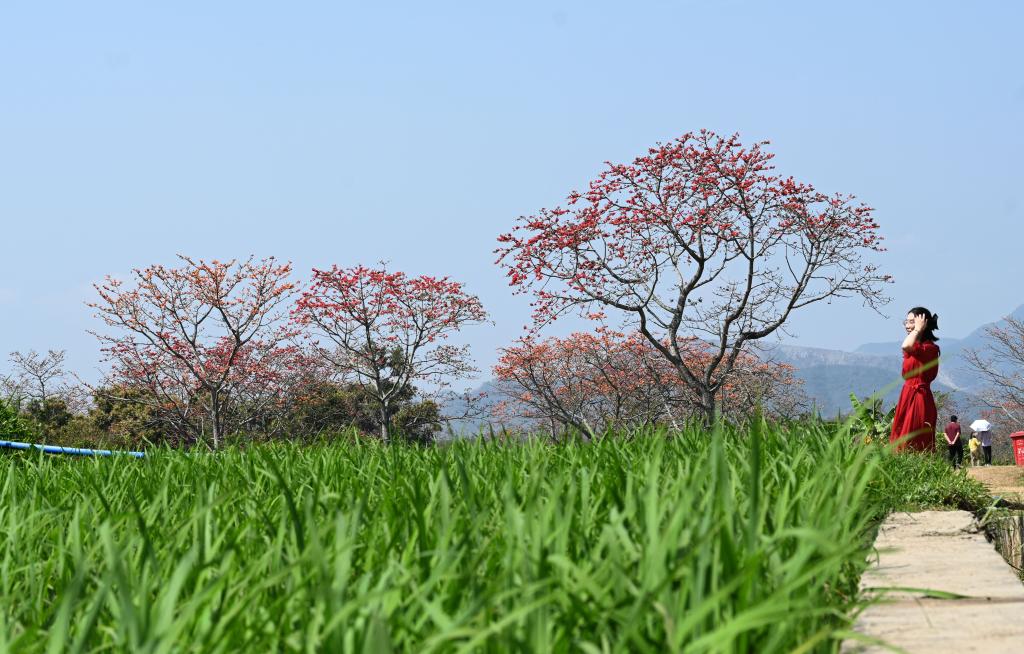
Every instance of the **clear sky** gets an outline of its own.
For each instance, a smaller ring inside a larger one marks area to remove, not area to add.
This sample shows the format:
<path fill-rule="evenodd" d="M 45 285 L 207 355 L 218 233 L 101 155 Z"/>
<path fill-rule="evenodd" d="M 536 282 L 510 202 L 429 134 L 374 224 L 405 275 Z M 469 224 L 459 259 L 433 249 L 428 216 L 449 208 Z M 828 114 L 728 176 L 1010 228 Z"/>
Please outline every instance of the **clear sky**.
<path fill-rule="evenodd" d="M 849 350 L 866 341 L 899 339 L 905 308 L 922 303 L 940 312 L 944 336 L 959 336 L 1024 304 L 1024 163 L 1024 3 L 1010 2 L 439 2 L 57 2 L 4 0 L 0 10 L 0 351 L 67 348 L 71 366 L 85 373 L 99 365 L 98 346 L 85 330 L 99 326 L 87 307 L 93 281 L 153 263 L 173 263 L 175 253 L 223 259 L 253 254 L 291 260 L 304 278 L 310 268 L 390 260 L 394 269 L 463 279 L 481 298 L 497 324 L 465 332 L 480 365 L 493 364 L 496 349 L 519 335 L 528 315 L 525 298 L 511 296 L 492 258 L 496 235 L 511 228 L 516 217 L 557 203 L 600 171 L 604 160 L 629 160 L 653 144 L 702 127 L 771 142 L 780 171 L 829 191 L 853 193 L 876 209 L 889 250 L 877 260 L 895 278 L 888 320 L 863 309 L 853 300 L 806 310 L 792 322 L 790 342 Z"/>

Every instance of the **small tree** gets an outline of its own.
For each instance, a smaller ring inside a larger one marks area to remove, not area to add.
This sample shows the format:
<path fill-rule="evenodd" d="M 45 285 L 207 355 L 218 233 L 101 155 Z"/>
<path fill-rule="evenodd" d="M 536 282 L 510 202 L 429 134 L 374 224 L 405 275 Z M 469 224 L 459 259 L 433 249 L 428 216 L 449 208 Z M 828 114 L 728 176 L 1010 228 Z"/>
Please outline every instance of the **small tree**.
<path fill-rule="evenodd" d="M 378 268 L 355 267 L 344 269 L 335 266 L 328 270 L 314 270 L 312 283 L 299 300 L 295 320 L 310 326 L 333 346 L 318 349 L 322 356 L 330 362 L 345 380 L 358 384 L 374 399 L 379 413 L 381 438 L 390 439 L 397 400 L 408 395 L 413 385 L 428 384 L 440 389 L 454 379 L 467 376 L 475 371 L 470 362 L 468 348 L 447 344 L 447 340 L 464 326 L 483 322 L 488 318 L 478 298 L 465 292 L 463 285 L 445 278 L 409 277 L 400 272 L 389 272 L 383 264 Z"/>
<path fill-rule="evenodd" d="M 538 214 L 521 218 L 515 230 L 499 237 L 498 259 L 517 292 L 533 291 L 535 330 L 571 310 L 593 316 L 613 311 L 662 355 L 697 397 L 705 422 L 716 416 L 717 397 L 747 345 L 777 332 L 797 309 L 822 301 L 857 295 L 872 309 L 886 301 L 880 289 L 888 277 L 863 260 L 864 253 L 882 250 L 870 208 L 845 195 L 824 195 L 810 185 L 775 175 L 763 142 L 745 149 L 737 138 L 701 131 L 653 148 L 629 164 L 610 164 L 584 191 L 568 195 L 568 208 L 542 209 Z M 697 337 L 710 345 L 710 359 L 699 368 L 692 367 L 686 357 L 687 343 Z"/>
<path fill-rule="evenodd" d="M 159 436 L 158 429 L 161 425 L 166 425 L 166 421 L 160 417 L 157 409 L 161 404 L 146 388 L 136 385 L 127 387 L 113 388 L 101 387 L 96 389 L 89 417 L 93 425 L 114 443 L 120 446 L 136 447 L 157 440 Z"/>
<path fill-rule="evenodd" d="M 732 372 L 719 392 L 719 405 L 723 416 L 734 422 L 741 422 L 756 412 L 773 419 L 793 419 L 807 410 L 809 401 L 803 389 L 803 381 L 796 376 L 796 370 L 792 365 L 760 359 L 755 353 L 742 352 L 737 359 Z M 707 347 L 701 355 L 706 365 L 710 365 L 714 357 Z M 700 403 L 697 395 L 691 395 L 691 405 L 694 411 L 699 411 Z"/>
<path fill-rule="evenodd" d="M 287 343 L 294 334 L 284 309 L 296 286 L 289 280 L 291 264 L 278 264 L 274 258 L 225 262 L 196 260 L 179 255 L 183 265 L 177 269 L 156 265 L 133 271 L 133 286 L 109 277 L 96 287 L 101 300 L 89 305 L 115 334 L 97 334 L 112 369 L 106 384 L 107 388 L 136 388 L 145 391 L 120 400 L 152 403 L 167 426 L 178 433 L 199 440 L 208 440 L 216 449 L 227 431 L 240 424 L 236 399 L 245 387 L 274 384 L 294 347 Z"/>
<path fill-rule="evenodd" d="M 42 403 L 51 398 L 63 394 L 67 387 L 66 382 L 67 373 L 64 367 L 65 350 L 49 350 L 44 356 L 31 349 L 26 355 L 18 351 L 10 353 L 9 359 L 14 370 L 16 383 L 27 400 Z"/>
<path fill-rule="evenodd" d="M 13 375 L 0 382 L 3 392 L 9 403 L 33 421 L 41 437 L 50 438 L 54 436 L 70 422 L 75 415 L 83 416 L 88 409 L 89 399 L 80 386 L 69 383 L 68 374 L 64 366 L 65 350 L 50 350 L 44 355 L 31 350 L 27 353 L 11 352 L 9 359 L 13 369 Z"/>
<path fill-rule="evenodd" d="M 986 328 L 983 346 L 964 350 L 963 357 L 968 364 L 985 383 L 979 397 L 1000 416 L 1017 425 L 1024 425 L 1024 321 L 1009 315 L 1001 322 Z"/>

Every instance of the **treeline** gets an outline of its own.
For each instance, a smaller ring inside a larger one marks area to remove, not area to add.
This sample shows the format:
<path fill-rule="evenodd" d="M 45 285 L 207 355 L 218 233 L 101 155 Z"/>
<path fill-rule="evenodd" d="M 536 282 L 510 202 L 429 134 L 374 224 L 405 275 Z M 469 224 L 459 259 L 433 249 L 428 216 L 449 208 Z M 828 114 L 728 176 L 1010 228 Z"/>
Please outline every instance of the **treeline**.
<path fill-rule="evenodd" d="M 64 351 L 52 351 L 45 355 L 12 353 L 15 373 L 0 379 L 0 439 L 42 442 L 71 446 L 138 449 L 153 444 L 165 444 L 175 447 L 202 444 L 202 417 L 205 409 L 199 396 L 191 398 L 198 422 L 197 429 L 181 427 L 184 416 L 174 415 L 174 407 L 161 405 L 158 398 L 141 386 L 94 386 L 72 383 L 62 365 Z M 225 424 L 229 426 L 228 442 L 279 439 L 307 441 L 341 436 L 378 435 L 380 427 L 376 402 L 358 384 L 309 379 L 307 383 L 294 387 L 292 395 L 276 397 L 275 402 L 249 406 L 244 399 L 228 402 Z M 430 442 L 444 424 L 436 401 L 417 397 L 411 388 L 395 400 L 394 433 L 403 439 L 420 443 Z M 32 371 L 38 372 L 44 365 L 48 368 L 43 385 L 32 384 Z"/>
<path fill-rule="evenodd" d="M 478 299 L 447 278 L 409 277 L 382 267 L 316 270 L 304 288 L 291 279 L 291 267 L 273 259 L 211 262 L 182 257 L 179 267 L 154 266 L 133 271 L 133 284 L 110 279 L 96 287 L 100 299 L 91 305 L 108 329 L 99 333 L 108 373 L 98 384 L 87 384 L 66 370 L 64 351 L 11 353 L 11 375 L 0 379 L 5 420 L 0 437 L 72 445 L 138 448 L 150 443 L 217 448 L 230 441 L 282 439 L 305 440 L 342 434 L 428 443 L 450 423 L 503 432 L 546 432 L 555 440 L 574 435 L 592 439 L 612 431 L 663 425 L 678 427 L 701 415 L 706 404 L 698 391 L 647 338 L 603 328 L 562 338 L 524 338 L 501 350 L 490 397 L 453 393 L 448 385 L 475 372 L 467 347 L 450 344 L 449 338 L 466 325 L 485 323 L 487 316 Z M 794 417 L 806 407 L 799 383 L 790 367 L 763 361 L 744 352 L 731 363 L 731 375 L 714 390 L 721 417 L 738 422 L 757 410 L 771 417 Z M 693 338 L 675 346 L 690 370 L 710 370 L 717 363 L 709 343 Z"/>
<path fill-rule="evenodd" d="M 498 236 L 494 252 L 513 292 L 531 295 L 532 323 L 527 338 L 505 348 L 496 370 L 499 412 L 484 419 L 548 431 L 554 439 L 571 432 L 593 438 L 609 430 L 696 420 L 708 426 L 723 416 L 739 420 L 758 410 L 786 417 L 800 409 L 799 388 L 789 369 L 758 357 L 758 341 L 783 333 L 793 313 L 813 304 L 854 297 L 875 310 L 888 301 L 883 291 L 891 279 L 866 258 L 884 249 L 870 208 L 849 195 L 823 193 L 810 184 L 776 172 L 766 143 L 742 144 L 738 135 L 722 136 L 703 129 L 654 146 L 629 163 L 611 163 L 580 192 L 569 193 L 565 204 L 520 217 L 511 231 Z M 465 327 L 489 322 L 479 298 L 448 277 L 409 276 L 381 265 L 314 269 L 304 285 L 294 279 L 291 265 L 272 258 L 221 262 L 181 257 L 177 268 L 159 265 L 133 270 L 129 280 L 109 279 L 96 286 L 97 300 L 90 304 L 104 327 L 98 330 L 108 374 L 76 407 L 65 397 L 65 413 L 42 392 L 38 404 L 13 402 L 17 415 L 42 429 L 68 429 L 67 435 L 87 432 L 83 420 L 104 435 L 125 433 L 118 425 L 142 425 L 164 442 L 204 444 L 216 448 L 237 435 L 268 438 L 321 432 L 342 424 L 387 441 L 398 437 L 425 440 L 450 418 L 439 407 L 461 406 L 466 418 L 475 412 L 474 397 L 451 402 L 450 384 L 475 374 L 468 350 L 451 339 Z M 563 339 L 542 339 L 540 331 L 567 313 L 593 320 L 599 328 Z M 146 434 L 133 426 L 130 439 Z"/>
<path fill-rule="evenodd" d="M 524 339 L 502 350 L 490 394 L 449 396 L 446 407 L 409 385 L 391 400 L 391 437 L 422 444 L 429 443 L 454 420 L 492 433 L 545 432 L 555 439 L 570 437 L 596 438 L 611 431 L 664 425 L 678 428 L 689 421 L 698 409 L 687 388 L 640 339 L 601 329 L 597 334 L 582 333 L 539 341 Z M 0 439 L 42 441 L 66 446 L 140 448 L 156 443 L 176 447 L 210 443 L 204 438 L 211 409 L 201 388 L 175 402 L 165 402 L 145 384 L 86 385 L 64 370 L 64 351 L 50 351 L 44 355 L 33 352 L 11 354 L 12 375 L 0 379 Z M 307 360 L 308 366 L 291 369 L 288 381 L 262 387 L 264 394 L 223 395 L 220 418 L 226 442 L 272 440 L 308 441 L 341 436 L 381 437 L 381 413 L 378 398 L 361 385 L 332 378 L 332 368 Z M 728 387 L 722 389 L 720 403 L 726 421 L 740 422 L 757 410 L 770 418 L 785 419 L 800 416 L 808 406 L 799 381 L 789 366 L 766 363 L 752 356 L 745 357 Z"/>

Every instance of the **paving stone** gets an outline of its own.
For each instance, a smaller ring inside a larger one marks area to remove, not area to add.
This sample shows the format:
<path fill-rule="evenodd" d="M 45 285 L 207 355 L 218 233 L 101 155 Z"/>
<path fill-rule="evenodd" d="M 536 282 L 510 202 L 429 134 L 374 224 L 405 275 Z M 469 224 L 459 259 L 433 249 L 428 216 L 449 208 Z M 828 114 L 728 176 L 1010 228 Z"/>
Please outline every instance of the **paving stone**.
<path fill-rule="evenodd" d="M 861 587 L 881 600 L 864 611 L 856 622 L 855 630 L 912 654 L 983 652 L 992 654 L 1024 652 L 1024 586 L 976 525 L 972 515 L 965 511 L 894 513 L 884 521 L 875 543 L 878 557 L 862 578 Z M 868 645 L 849 639 L 840 648 L 843 653 L 879 653 L 893 651 L 877 645 Z M 944 599 L 922 589 L 961 596 L 953 599 Z M 881 588 L 900 588 L 895 591 L 874 591 Z"/>

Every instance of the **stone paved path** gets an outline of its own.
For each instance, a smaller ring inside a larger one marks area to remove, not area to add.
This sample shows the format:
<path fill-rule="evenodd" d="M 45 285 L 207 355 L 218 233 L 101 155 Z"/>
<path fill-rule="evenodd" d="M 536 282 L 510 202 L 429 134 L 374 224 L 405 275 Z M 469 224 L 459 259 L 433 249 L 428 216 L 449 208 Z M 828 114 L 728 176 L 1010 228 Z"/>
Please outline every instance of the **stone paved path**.
<path fill-rule="evenodd" d="M 878 560 L 865 574 L 861 582 L 862 588 L 895 587 L 909 589 L 929 589 L 964 596 L 956 599 L 940 599 L 918 590 L 904 590 L 888 593 L 883 601 L 868 608 L 858 620 L 854 630 L 886 642 L 907 653 L 954 653 L 1019 654 L 1024 652 L 1024 586 L 982 533 L 975 528 L 973 516 L 965 511 L 894 513 L 884 521 L 876 541 Z M 847 640 L 841 652 L 888 652 L 893 650 Z"/>

